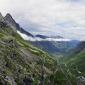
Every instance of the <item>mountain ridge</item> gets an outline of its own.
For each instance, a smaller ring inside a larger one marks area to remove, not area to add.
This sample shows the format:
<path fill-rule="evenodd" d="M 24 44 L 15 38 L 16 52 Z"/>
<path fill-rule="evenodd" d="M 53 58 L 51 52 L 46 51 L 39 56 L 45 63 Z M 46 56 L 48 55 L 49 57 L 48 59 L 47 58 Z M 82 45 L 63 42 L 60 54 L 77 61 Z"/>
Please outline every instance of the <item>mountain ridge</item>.
<path fill-rule="evenodd" d="M 0 24 L 0 85 L 38 85 L 40 80 L 41 83 L 42 81 L 41 81 L 43 74 L 47 76 L 50 76 L 52 74 L 52 70 L 51 66 L 53 66 L 53 65 L 55 61 L 55 60 L 50 57 L 47 53 L 35 47 L 34 47 L 30 44 L 21 38 L 17 32 L 13 30 L 14 29 L 10 26 L 6 24 L 8 23 L 3 22 L 4 24 Z M 46 81 L 44 81 L 47 84 L 45 85 L 49 85 L 48 79 L 46 76 Z M 42 70 L 44 70 L 44 73 L 42 73 Z M 0 23 L 2 23 L 2 21 L 0 21 Z M 43 65 L 44 62 L 44 67 Z"/>
<path fill-rule="evenodd" d="M 20 31 L 20 32 L 32 37 L 34 36 L 30 33 L 26 31 L 22 28 L 21 28 L 19 24 L 17 23 L 16 22 L 11 15 L 12 14 L 7 13 L 5 17 L 4 18 L 4 19 L 8 25 L 17 30 Z"/>
<path fill-rule="evenodd" d="M 55 57 L 51 56 L 46 52 L 34 46 L 27 41 L 22 38 L 17 32 L 16 26 L 15 28 L 15 32 L 14 29 L 11 25 L 13 24 L 9 24 L 1 19 L 0 24 L 0 85 L 67 85 L 72 83 L 72 85 L 76 85 L 76 76 L 75 78 L 74 73 L 71 73 L 70 69 L 67 68 L 66 65 L 61 65 Z"/>

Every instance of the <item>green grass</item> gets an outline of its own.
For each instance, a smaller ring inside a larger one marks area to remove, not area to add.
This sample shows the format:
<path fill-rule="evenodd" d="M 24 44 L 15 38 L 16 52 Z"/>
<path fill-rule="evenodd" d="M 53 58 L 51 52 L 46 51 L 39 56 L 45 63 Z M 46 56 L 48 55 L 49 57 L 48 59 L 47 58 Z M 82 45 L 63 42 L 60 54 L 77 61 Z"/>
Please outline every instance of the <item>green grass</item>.
<path fill-rule="evenodd" d="M 40 80 L 41 69 L 42 63 L 44 63 L 45 73 L 45 75 L 49 76 L 52 72 L 52 66 L 54 65 L 54 61 L 56 61 L 50 57 L 52 56 L 47 55 L 49 54 L 45 52 L 35 47 L 34 47 L 26 41 L 21 38 L 17 33 L 13 32 L 13 31 L 10 27 L 6 27 L 4 28 L 0 28 L 0 59 L 1 57 L 0 62 L 0 66 L 1 64 L 0 69 L 1 67 L 3 74 L 2 72 L 0 79 L 1 77 L 5 77 L 7 76 L 12 77 L 15 81 L 16 79 L 16 83 L 19 85 L 20 85 L 21 81 L 22 82 L 25 77 L 26 76 L 30 74 L 31 75 L 32 75 L 34 71 L 34 73 L 36 76 L 34 77 L 34 81 L 36 82 L 33 82 L 37 84 L 35 85 L 38 85 L 38 81 Z M 13 53 L 15 53 L 15 56 L 13 56 Z M 11 40 L 12 42 L 12 43 L 10 42 Z M 4 82 L 6 81 L 4 80 L 3 80 Z M 10 82 L 8 81 L 7 81 L 8 83 Z M 33 67 L 34 64 L 34 69 Z"/>
<path fill-rule="evenodd" d="M 11 85 L 9 82 L 10 81 L 5 81 L 6 80 L 2 78 L 6 78 L 4 77 L 9 76 L 10 79 L 11 77 L 16 81 L 17 85 L 21 85 L 21 84 L 23 81 L 26 75 L 27 76 L 31 75 L 31 77 L 34 73 L 34 80 L 33 85 L 37 85 L 40 83 L 37 83 L 41 80 L 42 70 L 42 65 L 43 67 L 45 78 L 45 85 L 51 85 L 49 84 L 56 85 L 56 84 L 61 85 L 69 85 L 65 82 L 67 82 L 67 80 L 65 76 L 65 75 L 60 68 L 57 63 L 57 60 L 51 56 L 47 53 L 43 51 L 42 50 L 35 47 L 28 42 L 22 39 L 19 34 L 18 34 L 11 29 L 13 28 L 11 28 L 7 26 L 7 27 L 0 28 L 0 72 L 2 72 L 0 76 L 1 80 L 2 80 L 7 83 L 7 82 L 10 84 L 7 85 Z M 64 66 L 62 66 L 63 70 L 68 74 L 68 77 L 73 84 L 74 85 L 75 85 L 74 80 L 75 79 L 73 75 L 70 71 L 68 72 L 67 73 L 68 68 Z M 73 59 L 75 60 L 71 60 L 67 63 L 70 63 L 76 60 L 76 58 Z M 79 62 L 78 60 L 76 63 Z M 49 83 L 50 81 L 50 84 Z"/>

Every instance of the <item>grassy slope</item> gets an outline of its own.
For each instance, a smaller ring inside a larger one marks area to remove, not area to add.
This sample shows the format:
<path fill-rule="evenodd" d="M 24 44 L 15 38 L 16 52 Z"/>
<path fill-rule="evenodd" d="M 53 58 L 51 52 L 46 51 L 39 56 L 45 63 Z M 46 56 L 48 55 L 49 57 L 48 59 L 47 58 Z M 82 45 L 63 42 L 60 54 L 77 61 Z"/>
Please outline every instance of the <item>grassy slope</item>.
<path fill-rule="evenodd" d="M 1 28 L 0 29 L 0 85 L 4 85 L 5 81 L 7 85 L 22 85 L 23 81 L 25 78 L 26 77 L 32 76 L 33 80 L 33 84 L 31 85 L 38 85 L 40 80 L 41 80 L 42 71 L 43 69 L 44 71 L 45 79 L 45 85 L 57 85 L 55 84 L 62 85 L 67 85 L 70 83 L 67 83 L 66 73 L 63 72 L 59 64 L 58 66 L 56 61 L 57 60 L 55 60 L 45 52 L 37 48 L 32 46 L 32 45 L 25 41 L 16 33 L 14 33 L 14 32 L 10 27 L 6 26 Z M 70 76 L 68 72 L 68 77 L 70 80 L 70 81 L 74 83 L 71 74 Z M 67 69 L 66 69 L 62 67 L 66 72 L 67 72 Z M 43 68 L 42 70 L 42 65 L 43 67 Z M 76 84 L 72 84 L 74 85 Z M 16 84 L 13 84 L 14 83 Z"/>
<path fill-rule="evenodd" d="M 63 66 L 64 68 L 62 69 L 67 71 L 65 72 L 70 75 L 69 76 L 71 79 L 72 82 L 73 80 L 74 84 L 72 85 L 76 85 L 76 81 L 75 83 L 77 77 L 82 76 L 84 76 L 85 78 L 85 50 L 80 51 L 82 52 L 72 54 L 72 55 L 66 58 L 64 58 L 64 62 Z"/>
<path fill-rule="evenodd" d="M 45 74 L 51 74 L 51 68 L 49 67 L 53 66 L 54 62 L 54 60 L 46 53 L 36 48 L 29 44 L 27 44 L 29 43 L 25 41 L 16 33 L 14 34 L 12 29 L 9 27 L 3 27 L 5 28 L 0 28 L 0 69 L 1 75 L 0 73 L 1 78 L 0 76 L 1 80 L 5 77 L 8 76 L 9 76 L 10 79 L 12 77 L 13 78 L 12 81 L 8 81 L 9 83 L 13 81 L 14 78 L 18 84 L 19 83 L 20 84 L 25 75 L 32 74 L 34 70 L 35 76 L 36 74 L 35 79 L 37 79 L 36 82 L 37 83 L 39 78 L 37 77 L 39 77 L 41 73 L 41 69 L 40 69 L 43 61 L 45 65 L 44 64 Z M 20 79 L 19 77 L 20 75 Z"/>
<path fill-rule="evenodd" d="M 79 70 L 81 73 L 81 74 L 85 75 L 85 51 L 84 50 L 82 51 L 74 56 L 75 55 L 71 55 L 75 57 L 69 58 L 71 59 L 67 61 L 69 62 L 67 62 L 70 67 L 78 72 Z"/>
<path fill-rule="evenodd" d="M 85 49 L 84 49 L 80 51 L 74 51 L 77 50 L 81 49 L 82 48 L 78 48 L 73 51 L 75 52 L 74 53 L 67 57 L 65 57 L 61 59 L 60 58 L 61 64 L 63 60 L 62 68 L 63 66 L 63 71 L 64 69 L 66 73 L 70 75 L 68 76 L 71 78 L 71 82 L 73 79 L 74 85 L 77 83 L 75 82 L 77 77 L 80 76 L 84 76 L 85 78 Z M 83 48 L 84 48 L 84 47 L 83 46 Z"/>

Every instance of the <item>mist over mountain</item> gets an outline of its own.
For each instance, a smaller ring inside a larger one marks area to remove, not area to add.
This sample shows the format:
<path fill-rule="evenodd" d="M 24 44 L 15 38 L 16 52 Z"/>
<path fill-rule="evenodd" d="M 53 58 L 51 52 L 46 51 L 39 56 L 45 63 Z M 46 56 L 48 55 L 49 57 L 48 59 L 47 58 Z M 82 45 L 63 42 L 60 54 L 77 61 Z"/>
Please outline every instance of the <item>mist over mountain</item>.
<path fill-rule="evenodd" d="M 26 31 L 17 23 L 16 22 L 11 15 L 11 14 L 8 13 L 4 18 L 1 13 L 0 16 L 0 84 L 3 85 L 69 85 L 76 85 L 77 82 L 80 85 L 84 85 L 85 81 L 85 77 L 84 79 L 85 73 L 85 66 L 84 68 L 85 62 L 84 64 L 85 56 L 85 41 L 81 41 L 81 42 L 77 40 L 66 39 L 62 36 L 48 36 L 40 34 L 34 35 L 29 32 Z M 63 57 L 60 57 L 61 56 Z"/>
<path fill-rule="evenodd" d="M 21 37 L 20 36 L 17 32 L 17 28 L 15 26 L 14 20 L 13 22 L 9 22 L 9 23 L 6 21 L 4 19 L 4 16 L 3 19 L 4 21 L 2 21 L 2 18 L 1 18 L 0 18 L 0 85 L 34 85 L 32 84 L 37 85 L 41 83 L 42 83 L 42 81 L 46 83 L 48 85 L 49 85 L 48 79 L 49 81 L 48 77 L 45 77 L 46 81 L 42 79 L 42 76 L 45 75 L 50 77 L 51 75 L 52 70 L 51 68 L 51 64 L 53 67 L 53 65 L 56 61 L 47 53 L 33 46 L 26 41 Z M 12 17 L 10 20 L 10 18 L 7 20 L 11 21 Z M 2 17 L 1 14 L 0 17 L 1 17 Z M 44 73 L 41 72 L 44 71 Z M 44 62 L 44 66 L 43 64 Z M 55 83 L 56 85 L 56 82 Z"/>
<path fill-rule="evenodd" d="M 0 85 L 85 85 L 85 0 L 0 0 L 0 51 Z"/>
<path fill-rule="evenodd" d="M 62 38 L 64 37 L 58 36 L 53 36 L 39 35 L 41 34 L 35 35 L 35 36 L 30 33 L 26 31 L 22 28 L 21 28 L 19 24 L 17 23 L 16 22 L 12 17 L 10 14 L 7 14 L 4 18 L 4 19 L 8 25 L 12 27 L 12 28 L 16 28 L 16 29 L 18 32 L 23 38 L 24 39 L 29 40 L 27 41 L 32 41 L 34 42 L 30 42 L 35 46 L 36 46 L 45 51 L 53 55 L 62 54 L 67 54 L 67 52 L 68 52 L 72 49 L 76 47 L 79 42 L 79 41 L 67 39 Z"/>

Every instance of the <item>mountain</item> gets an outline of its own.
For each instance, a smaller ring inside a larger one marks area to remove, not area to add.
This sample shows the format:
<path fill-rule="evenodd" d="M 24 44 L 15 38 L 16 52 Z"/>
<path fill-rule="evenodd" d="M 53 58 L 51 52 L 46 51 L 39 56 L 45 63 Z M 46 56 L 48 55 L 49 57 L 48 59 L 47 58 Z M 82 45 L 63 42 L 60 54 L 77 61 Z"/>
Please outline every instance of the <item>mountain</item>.
<path fill-rule="evenodd" d="M 80 42 L 76 48 L 72 50 L 71 55 L 64 59 L 66 60 L 64 61 L 67 65 L 67 69 L 68 67 L 71 73 L 72 74 L 76 77 L 77 77 L 81 76 L 81 79 L 83 75 L 84 78 L 85 74 L 85 41 L 81 41 L 83 42 Z M 85 82 L 85 81 L 84 80 L 84 82 Z"/>
<path fill-rule="evenodd" d="M 27 36 L 25 33 L 25 35 L 22 33 L 18 32 L 21 36 L 21 37 L 29 42 L 33 45 L 39 48 L 39 49 L 43 49 L 41 50 L 45 51 L 54 56 L 59 55 L 65 55 L 65 56 L 70 52 L 68 51 L 72 50 L 78 45 L 79 41 L 75 40 L 65 39 L 63 37 L 57 36 L 51 36 L 39 35 L 41 34 L 36 35 L 33 37 Z"/>
<path fill-rule="evenodd" d="M 56 59 L 55 59 L 47 53 L 35 47 L 28 42 L 21 38 L 21 36 L 17 33 L 17 29 L 15 28 L 13 28 L 12 24 L 8 25 L 10 24 L 8 22 L 4 20 L 5 21 L 0 20 L 0 85 L 67 85 L 71 83 L 73 84 L 71 85 L 75 85 L 76 81 L 74 83 L 74 79 L 76 79 L 68 73 L 63 73 L 65 72 L 58 63 Z M 11 23 L 13 22 L 9 22 Z"/>
<path fill-rule="evenodd" d="M 41 49 L 51 54 L 55 54 L 56 53 L 57 54 L 60 50 L 53 44 L 51 43 L 53 42 L 45 41 L 33 41 L 35 42 L 30 42 L 35 46 L 36 46 Z"/>
<path fill-rule="evenodd" d="M 0 23 L 0 85 L 38 85 L 40 80 L 40 83 L 43 76 L 44 75 L 48 76 L 44 78 L 46 78 L 46 81 L 44 79 L 44 82 L 48 82 L 49 79 L 47 77 L 51 75 L 52 74 L 52 70 L 51 65 L 53 68 L 53 65 L 55 61 L 55 60 L 50 57 L 47 53 L 35 47 L 34 47 L 30 44 L 24 40 L 18 35 L 16 31 L 14 31 L 12 27 L 7 23 L 3 22 L 4 23 L 3 25 L 1 20 Z M 33 82 L 33 84 L 29 84 L 31 83 Z M 49 84 L 45 84 L 47 85 Z M 13 35 L 14 34 L 16 35 Z"/>
<path fill-rule="evenodd" d="M 63 37 L 58 35 L 56 36 L 50 36 L 50 38 L 52 38 L 63 39 Z"/>
<path fill-rule="evenodd" d="M 80 42 L 76 48 L 75 47 L 74 52 L 75 54 L 80 52 L 85 49 L 85 41 L 81 41 L 83 42 Z"/>
<path fill-rule="evenodd" d="M 59 54 L 62 55 L 67 55 L 69 52 L 71 50 L 77 46 L 79 42 L 80 41 L 71 40 L 73 41 L 31 41 L 31 43 L 35 46 L 36 46 L 41 49 L 47 52 L 52 55 L 56 55 L 55 56 Z"/>
<path fill-rule="evenodd" d="M 70 58 L 72 58 L 72 56 L 77 54 L 81 52 L 81 51 L 85 49 L 85 41 L 82 41 L 78 42 L 76 47 L 71 49 L 70 48 L 69 55 L 67 56 L 68 60 Z"/>
<path fill-rule="evenodd" d="M 42 39 L 46 39 L 49 38 L 58 39 L 62 38 L 63 40 L 63 37 L 59 36 L 51 36 L 41 35 L 39 34 L 34 36 Z"/>
<path fill-rule="evenodd" d="M 17 23 L 16 22 L 9 13 L 4 17 L 4 19 L 8 25 L 17 30 L 24 34 L 27 34 L 25 35 L 29 36 L 33 37 L 34 36 L 30 33 L 26 31 L 22 28 L 21 28 L 19 24 Z"/>
<path fill-rule="evenodd" d="M 48 38 L 50 37 L 43 35 L 39 35 L 39 34 L 34 37 L 36 37 L 44 39 Z"/>

